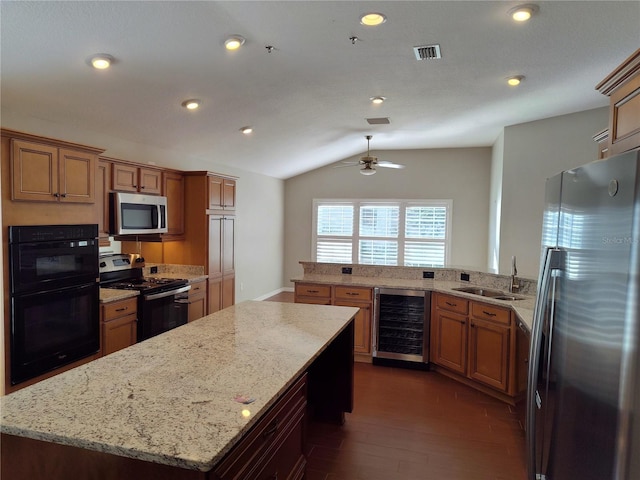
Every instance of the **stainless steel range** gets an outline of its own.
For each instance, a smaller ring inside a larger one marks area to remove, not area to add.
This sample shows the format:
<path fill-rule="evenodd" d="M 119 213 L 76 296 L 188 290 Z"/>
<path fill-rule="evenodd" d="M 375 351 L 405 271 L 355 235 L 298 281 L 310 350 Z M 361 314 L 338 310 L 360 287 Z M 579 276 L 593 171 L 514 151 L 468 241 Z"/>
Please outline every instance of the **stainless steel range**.
<path fill-rule="evenodd" d="M 188 319 L 188 292 L 191 288 L 187 280 L 179 279 L 148 277 L 143 277 L 144 258 L 131 254 L 107 254 L 100 256 L 99 262 L 101 287 L 108 288 L 140 291 L 138 302 L 138 327 L 137 338 L 138 342 L 149 338 L 187 323 Z"/>

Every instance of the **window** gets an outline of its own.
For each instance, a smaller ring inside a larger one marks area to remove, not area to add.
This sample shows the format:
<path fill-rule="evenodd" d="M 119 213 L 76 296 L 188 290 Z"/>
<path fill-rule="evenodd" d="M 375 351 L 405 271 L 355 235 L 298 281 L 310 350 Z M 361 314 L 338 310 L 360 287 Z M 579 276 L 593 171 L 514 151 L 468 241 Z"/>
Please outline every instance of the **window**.
<path fill-rule="evenodd" d="M 316 262 L 386 265 L 443 267 L 449 263 L 451 200 L 395 201 L 350 200 L 314 200 L 313 205 L 314 222 L 313 247 Z"/>

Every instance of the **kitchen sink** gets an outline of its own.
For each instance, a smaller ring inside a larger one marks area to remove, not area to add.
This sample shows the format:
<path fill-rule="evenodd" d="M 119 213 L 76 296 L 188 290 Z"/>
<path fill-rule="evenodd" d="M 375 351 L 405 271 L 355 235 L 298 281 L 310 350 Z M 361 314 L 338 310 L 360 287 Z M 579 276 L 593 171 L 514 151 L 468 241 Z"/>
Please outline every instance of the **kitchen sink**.
<path fill-rule="evenodd" d="M 496 290 L 479 287 L 460 287 L 456 288 L 453 288 L 453 290 L 472 294 L 496 299 L 500 300 L 511 301 L 521 300 L 525 298 L 525 297 L 518 295 L 511 294 Z"/>

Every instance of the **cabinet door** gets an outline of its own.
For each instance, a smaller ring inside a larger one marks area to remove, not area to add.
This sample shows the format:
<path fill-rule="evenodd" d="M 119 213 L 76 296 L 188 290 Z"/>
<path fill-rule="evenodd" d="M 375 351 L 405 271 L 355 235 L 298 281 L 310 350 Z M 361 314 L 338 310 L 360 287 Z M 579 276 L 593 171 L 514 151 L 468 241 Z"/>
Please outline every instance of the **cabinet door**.
<path fill-rule="evenodd" d="M 139 177 L 139 190 L 141 193 L 150 194 L 160 195 L 162 191 L 162 173 L 160 170 L 152 169 L 140 168 L 138 173 Z"/>
<path fill-rule="evenodd" d="M 358 307 L 359 310 L 354 319 L 354 352 L 362 354 L 371 354 L 372 332 L 372 311 L 371 304 L 345 301 L 336 301 L 333 305 L 344 306 Z"/>
<path fill-rule="evenodd" d="M 103 355 L 107 355 L 114 352 L 132 345 L 136 343 L 137 333 L 137 315 L 134 313 L 114 320 L 103 322 Z"/>
<path fill-rule="evenodd" d="M 221 277 L 216 278 L 208 278 L 208 297 L 207 304 L 208 314 L 214 313 L 222 309 L 223 285 L 223 281 Z"/>
<path fill-rule="evenodd" d="M 168 230 L 167 235 L 183 236 L 184 232 L 184 176 L 176 172 L 163 172 L 163 185 L 162 194 L 167 197 L 167 216 Z"/>
<path fill-rule="evenodd" d="M 67 149 L 59 149 L 59 181 L 60 201 L 71 203 L 94 203 L 95 199 L 95 172 L 97 159 L 96 155 Z"/>
<path fill-rule="evenodd" d="M 235 304 L 235 275 L 230 276 L 224 276 L 222 280 L 222 308 L 226 308 Z"/>
<path fill-rule="evenodd" d="M 471 318 L 470 323 L 469 354 L 469 377 L 477 381 L 506 392 L 508 385 L 508 377 L 510 328 L 492 322 Z"/>
<path fill-rule="evenodd" d="M 225 211 L 235 210 L 236 190 L 236 181 L 231 179 L 224 179 L 223 183 L 222 198 L 222 205 Z"/>
<path fill-rule="evenodd" d="M 113 176 L 113 190 L 128 192 L 138 192 L 138 168 L 134 166 L 114 163 L 112 172 Z"/>
<path fill-rule="evenodd" d="M 431 340 L 432 356 L 432 360 L 437 364 L 448 368 L 460 374 L 466 374 L 467 352 L 467 342 L 468 330 L 466 317 L 450 312 L 436 309 L 434 317 L 432 320 L 432 336 Z"/>
<path fill-rule="evenodd" d="M 235 273 L 235 256 L 234 252 L 235 238 L 235 217 L 231 216 L 225 216 L 222 220 L 222 243 L 221 247 L 222 253 L 222 271 L 223 275 L 229 275 Z"/>
<path fill-rule="evenodd" d="M 209 252 L 208 259 L 208 269 L 207 274 L 210 276 L 221 276 L 223 272 L 222 249 L 221 249 L 223 242 L 223 217 L 215 215 L 210 215 L 209 218 L 208 245 Z"/>
<path fill-rule="evenodd" d="M 12 140 L 12 200 L 57 201 L 59 196 L 58 167 L 58 149 L 50 146 L 18 140 Z"/>
<path fill-rule="evenodd" d="M 111 172 L 111 163 L 104 160 L 99 160 L 97 165 L 96 174 L 96 190 L 95 194 L 96 212 L 97 216 L 96 221 L 98 225 L 98 232 L 101 245 L 108 245 L 109 229 L 109 199 Z"/>
<path fill-rule="evenodd" d="M 223 206 L 223 185 L 224 179 L 220 177 L 214 176 L 208 176 L 208 186 L 209 202 L 208 208 L 214 210 L 221 210 Z"/>
<path fill-rule="evenodd" d="M 201 295 L 189 296 L 188 322 L 196 320 L 206 315 L 206 297 L 204 291 Z"/>

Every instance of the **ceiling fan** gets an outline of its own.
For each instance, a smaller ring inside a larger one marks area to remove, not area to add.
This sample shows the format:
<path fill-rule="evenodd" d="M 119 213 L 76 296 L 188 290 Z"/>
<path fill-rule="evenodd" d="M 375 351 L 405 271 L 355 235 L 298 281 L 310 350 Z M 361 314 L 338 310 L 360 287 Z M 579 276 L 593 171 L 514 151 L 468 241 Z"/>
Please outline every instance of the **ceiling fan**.
<path fill-rule="evenodd" d="M 364 175 L 372 175 L 376 173 L 376 167 L 392 168 L 399 169 L 404 168 L 404 165 L 395 163 L 388 161 L 379 161 L 377 157 L 370 155 L 369 143 L 373 135 L 368 135 L 364 137 L 367 139 L 367 155 L 361 157 L 359 161 L 346 161 L 336 167 L 337 168 L 349 166 L 361 165 L 360 173 Z"/>

